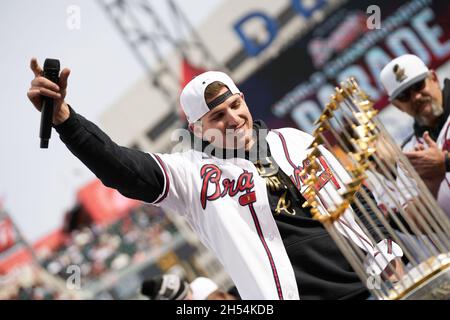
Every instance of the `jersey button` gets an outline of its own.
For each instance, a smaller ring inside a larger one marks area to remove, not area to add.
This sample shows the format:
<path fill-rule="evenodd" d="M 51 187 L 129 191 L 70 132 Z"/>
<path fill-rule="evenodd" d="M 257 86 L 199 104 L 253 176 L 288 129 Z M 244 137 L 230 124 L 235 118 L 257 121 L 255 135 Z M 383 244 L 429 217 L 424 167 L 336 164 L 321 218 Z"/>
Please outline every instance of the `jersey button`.
<path fill-rule="evenodd" d="M 272 233 L 269 233 L 268 235 L 268 239 L 271 241 L 273 241 L 275 237 L 276 236 Z"/>

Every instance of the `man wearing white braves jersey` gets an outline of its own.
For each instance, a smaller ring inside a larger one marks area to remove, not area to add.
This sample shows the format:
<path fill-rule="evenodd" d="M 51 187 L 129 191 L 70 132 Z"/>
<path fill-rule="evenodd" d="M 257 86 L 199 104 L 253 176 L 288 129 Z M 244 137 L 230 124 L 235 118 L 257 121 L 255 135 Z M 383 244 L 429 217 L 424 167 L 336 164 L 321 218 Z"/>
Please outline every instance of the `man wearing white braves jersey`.
<path fill-rule="evenodd" d="M 450 160 L 448 152 L 450 151 L 450 80 L 445 78 L 443 91 L 441 90 L 438 78 L 435 71 L 429 69 L 418 56 L 407 54 L 396 58 L 387 64 L 380 73 L 380 79 L 388 94 L 390 100 L 396 107 L 414 118 L 414 134 L 403 144 L 402 148 L 419 175 L 437 199 L 440 206 L 449 217 L 450 215 Z M 415 185 L 412 181 L 403 186 L 409 191 L 411 198 L 415 193 Z M 400 180 L 404 181 L 409 180 L 401 170 L 399 170 Z"/>
<path fill-rule="evenodd" d="M 58 87 L 42 77 L 42 70 L 33 58 L 30 66 L 35 75 L 28 96 L 39 111 L 41 94 L 55 98 L 54 126 L 69 150 L 97 175 L 106 186 L 116 188 L 124 195 L 173 210 L 184 216 L 202 241 L 220 260 L 231 277 L 243 299 L 336 299 L 367 298 L 368 292 L 321 224 L 312 218 L 308 208 L 302 208 L 305 176 L 301 176 L 302 169 L 306 164 L 307 146 L 313 141 L 311 136 L 298 130 L 289 128 L 267 131 L 263 123 L 252 119 L 243 95 L 227 75 L 220 72 L 207 72 L 193 79 L 183 90 L 180 101 L 195 139 L 193 148 L 185 152 L 170 154 L 151 154 L 118 146 L 95 125 L 78 114 L 64 101 L 69 70 L 63 69 Z M 366 235 L 354 221 L 351 208 L 338 223 L 340 230 L 368 254 L 368 266 L 376 273 L 381 273 L 389 262 L 402 255 L 401 249 L 388 239 L 380 239 L 371 226 L 367 226 Z M 318 160 L 318 183 L 324 207 L 340 190 L 348 177 L 331 153 L 321 147 L 322 156 Z M 361 214 L 355 207 L 355 214 Z M 363 203 L 364 198 L 358 195 Z"/>

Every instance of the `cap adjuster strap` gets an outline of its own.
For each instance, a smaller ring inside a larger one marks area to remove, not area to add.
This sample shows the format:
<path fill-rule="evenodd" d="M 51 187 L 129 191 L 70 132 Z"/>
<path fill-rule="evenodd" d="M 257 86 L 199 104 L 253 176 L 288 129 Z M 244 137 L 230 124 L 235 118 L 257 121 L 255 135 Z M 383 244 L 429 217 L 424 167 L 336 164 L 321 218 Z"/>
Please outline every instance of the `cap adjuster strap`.
<path fill-rule="evenodd" d="M 234 94 L 229 90 L 227 91 L 221 95 L 217 97 L 213 100 L 208 103 L 207 104 L 208 108 L 211 110 L 222 103 L 231 96 Z"/>

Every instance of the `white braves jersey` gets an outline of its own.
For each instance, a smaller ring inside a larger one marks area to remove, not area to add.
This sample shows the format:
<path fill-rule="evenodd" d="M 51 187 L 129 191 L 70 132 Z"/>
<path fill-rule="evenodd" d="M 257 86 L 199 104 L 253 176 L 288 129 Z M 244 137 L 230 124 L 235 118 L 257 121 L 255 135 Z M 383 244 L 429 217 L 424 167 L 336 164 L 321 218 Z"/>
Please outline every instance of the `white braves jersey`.
<path fill-rule="evenodd" d="M 388 180 L 382 175 L 376 172 L 372 172 L 368 171 L 367 173 L 369 187 L 373 194 L 380 210 L 385 214 L 398 213 L 397 210 L 399 206 L 406 202 L 404 191 L 400 191 L 401 185 L 397 183 L 394 183 Z M 404 233 L 395 229 L 396 236 L 397 235 L 403 243 L 403 245 L 417 261 L 421 261 L 425 255 L 431 255 L 432 254 L 429 249 L 429 240 L 427 236 L 421 235 L 418 236 Z"/>
<path fill-rule="evenodd" d="M 252 162 L 241 158 L 223 159 L 211 156 L 199 151 L 191 150 L 185 152 L 170 154 L 156 154 L 152 155 L 160 165 L 165 175 L 165 184 L 164 191 L 154 203 L 170 209 L 184 216 L 199 238 L 218 258 L 232 279 L 243 299 L 299 299 L 299 295 L 295 275 L 270 208 L 265 181 L 260 175 Z M 266 139 L 269 145 L 272 156 L 280 167 L 301 191 L 305 190 L 300 173 L 307 155 L 307 147 L 312 141 L 312 136 L 295 129 L 285 128 L 269 132 Z M 337 191 L 331 184 L 343 185 L 342 179 L 347 174 L 330 153 L 323 149 L 322 154 L 326 155 L 326 160 L 321 157 L 322 174 L 318 174 L 322 179 L 323 189 L 329 189 L 332 198 Z M 377 249 L 355 223 L 351 215 L 343 217 L 342 227 L 360 247 L 374 255 Z M 301 282 L 298 286 L 301 292 Z"/>
<path fill-rule="evenodd" d="M 445 212 L 448 217 L 450 217 L 450 172 L 447 172 L 444 179 L 442 181 L 438 193 L 437 201 L 442 210 Z M 437 145 L 444 151 L 450 151 L 450 116 L 442 128 L 436 141 Z M 402 150 L 405 151 L 410 151 L 414 150 L 414 146 L 419 143 L 422 143 L 426 149 L 427 145 L 422 137 L 413 136 L 404 146 Z M 414 182 L 407 178 L 403 171 L 399 169 L 399 175 L 406 181 L 410 182 L 405 184 L 406 189 L 410 191 L 409 194 L 411 197 L 417 193 L 413 191 L 416 187 Z"/>
<path fill-rule="evenodd" d="M 377 205 L 384 213 L 388 212 L 388 209 L 393 209 L 398 210 L 396 209 L 407 201 L 407 200 L 404 194 L 399 193 L 401 190 L 401 185 L 397 183 L 392 182 L 384 177 L 383 175 L 377 172 L 367 171 L 366 173 L 368 178 L 367 180 L 368 186 L 375 198 Z"/>

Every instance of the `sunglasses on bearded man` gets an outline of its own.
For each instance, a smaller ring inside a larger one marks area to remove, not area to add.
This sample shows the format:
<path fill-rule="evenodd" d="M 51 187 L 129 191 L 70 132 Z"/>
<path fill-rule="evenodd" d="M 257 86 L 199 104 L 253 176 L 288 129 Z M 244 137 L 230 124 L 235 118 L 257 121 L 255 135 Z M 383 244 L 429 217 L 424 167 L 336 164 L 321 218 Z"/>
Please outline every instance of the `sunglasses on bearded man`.
<path fill-rule="evenodd" d="M 426 82 L 426 78 L 410 86 L 401 92 L 395 99 L 396 99 L 402 102 L 407 102 L 410 100 L 412 92 L 418 92 L 424 89 Z"/>

